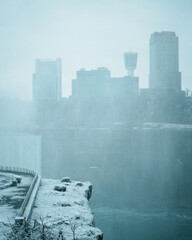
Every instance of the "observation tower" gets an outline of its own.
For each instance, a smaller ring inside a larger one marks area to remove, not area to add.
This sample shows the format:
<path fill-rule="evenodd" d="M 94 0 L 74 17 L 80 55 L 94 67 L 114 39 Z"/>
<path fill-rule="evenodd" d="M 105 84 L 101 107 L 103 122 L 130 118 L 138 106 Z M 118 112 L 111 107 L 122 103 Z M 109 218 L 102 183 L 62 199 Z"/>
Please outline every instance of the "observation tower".
<path fill-rule="evenodd" d="M 137 53 L 135 52 L 130 52 L 132 51 L 124 53 L 124 61 L 125 67 L 128 71 L 128 76 L 133 77 L 134 77 L 134 70 L 136 69 L 137 63 Z"/>

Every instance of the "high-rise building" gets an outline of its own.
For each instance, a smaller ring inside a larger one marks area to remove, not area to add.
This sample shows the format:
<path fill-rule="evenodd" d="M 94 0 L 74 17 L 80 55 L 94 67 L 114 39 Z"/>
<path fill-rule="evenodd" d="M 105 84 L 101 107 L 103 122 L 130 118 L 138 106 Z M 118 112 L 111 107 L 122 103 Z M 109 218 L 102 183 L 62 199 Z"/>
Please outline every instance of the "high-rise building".
<path fill-rule="evenodd" d="M 54 100 L 59 101 L 61 98 L 62 91 L 61 68 L 61 59 L 51 60 L 43 60 L 37 59 L 36 61 L 35 72 L 33 75 L 33 99 L 36 100 Z"/>
<path fill-rule="evenodd" d="M 177 92 L 181 91 L 181 74 L 179 71 L 179 63 L 178 38 L 175 33 L 176 32 L 170 32 L 165 31 L 161 32 L 155 32 L 151 35 L 150 42 L 150 63 L 149 84 L 149 88 L 152 89 L 167 90 L 171 89 L 176 91 Z"/>
<path fill-rule="evenodd" d="M 86 71 L 85 69 L 80 69 L 80 71 L 77 71 L 76 78 L 77 79 L 72 80 L 72 96 L 83 97 L 103 97 L 105 96 L 106 88 L 106 83 L 108 79 L 110 79 L 111 72 L 106 68 L 104 67 L 102 68 L 98 68 L 95 70 Z"/>

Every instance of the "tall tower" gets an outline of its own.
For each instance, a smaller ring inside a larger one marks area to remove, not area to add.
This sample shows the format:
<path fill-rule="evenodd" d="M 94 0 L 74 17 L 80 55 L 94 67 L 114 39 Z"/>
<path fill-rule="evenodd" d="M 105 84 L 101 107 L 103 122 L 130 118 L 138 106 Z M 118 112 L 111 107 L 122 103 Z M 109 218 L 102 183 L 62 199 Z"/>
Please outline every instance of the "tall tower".
<path fill-rule="evenodd" d="M 128 75 L 123 78 L 123 83 L 122 92 L 126 91 L 125 95 L 130 96 L 138 96 L 139 92 L 139 78 L 134 76 L 134 70 L 136 69 L 137 63 L 137 53 L 131 51 L 129 52 L 124 53 L 124 60 L 125 68 L 127 69 L 128 73 Z"/>
<path fill-rule="evenodd" d="M 179 65 L 178 42 L 178 38 L 175 33 L 176 32 L 156 32 L 151 35 L 150 40 L 150 63 L 149 84 L 149 88 L 152 89 L 172 89 L 176 91 L 180 91 L 181 89 L 181 74 L 179 71 Z"/>
<path fill-rule="evenodd" d="M 33 99 L 36 100 L 54 100 L 59 101 L 61 98 L 62 87 L 61 84 L 61 59 L 51 60 L 43 60 L 37 59 L 36 61 L 35 72 L 33 75 Z"/>
<path fill-rule="evenodd" d="M 128 76 L 129 76 L 133 77 L 134 75 L 134 70 L 136 69 L 137 63 L 137 53 L 135 52 L 126 52 L 128 53 L 124 53 L 124 59 L 125 67 L 128 71 Z"/>

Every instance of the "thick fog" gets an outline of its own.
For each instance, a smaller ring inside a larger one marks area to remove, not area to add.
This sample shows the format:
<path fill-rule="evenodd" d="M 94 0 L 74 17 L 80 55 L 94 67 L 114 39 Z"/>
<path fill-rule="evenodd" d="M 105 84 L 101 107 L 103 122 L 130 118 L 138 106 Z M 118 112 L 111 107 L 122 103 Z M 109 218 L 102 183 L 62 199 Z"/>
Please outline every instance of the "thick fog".
<path fill-rule="evenodd" d="M 16 0 L 0 0 L 0 30 L 1 40 L 0 49 L 1 53 L 0 60 L 0 76 L 1 92 L 11 93 L 16 95 L 23 99 L 32 99 L 32 77 L 31 73 L 34 72 L 34 62 L 36 58 L 40 58 L 47 59 L 61 57 L 63 62 L 62 66 L 63 72 L 63 96 L 69 96 L 71 93 L 71 81 L 75 76 L 76 71 L 81 68 L 92 69 L 105 66 L 111 70 L 113 76 L 123 76 L 125 73 L 122 56 L 125 51 L 133 50 L 139 52 L 139 58 L 137 72 L 140 78 L 140 87 L 148 87 L 148 80 L 149 66 L 148 61 L 149 53 L 148 44 L 150 33 L 157 31 L 175 31 L 180 37 L 180 68 L 182 69 L 183 83 L 183 88 L 191 88 L 190 59 L 192 54 L 191 45 L 191 35 L 190 30 L 192 18 L 191 13 L 191 1 L 173 0 L 166 1 L 140 0 L 133 1 L 121 0 L 72 0 L 68 1 L 64 0 L 36 0 L 32 1 Z"/>
<path fill-rule="evenodd" d="M 104 240 L 133 240 L 148 239 L 183 240 L 192 239 L 192 179 L 191 175 L 192 167 L 192 118 L 191 73 L 192 37 L 191 30 L 192 14 L 192 2 L 188 0 L 181 1 L 127 0 L 35 0 L 31 1 L 17 0 L 0 0 L 0 165 L 9 166 L 26 167 L 37 171 L 45 178 L 59 178 L 67 176 L 79 181 L 91 181 L 93 185 L 93 195 L 90 201 L 90 206 L 95 216 L 95 223 L 104 233 Z"/>

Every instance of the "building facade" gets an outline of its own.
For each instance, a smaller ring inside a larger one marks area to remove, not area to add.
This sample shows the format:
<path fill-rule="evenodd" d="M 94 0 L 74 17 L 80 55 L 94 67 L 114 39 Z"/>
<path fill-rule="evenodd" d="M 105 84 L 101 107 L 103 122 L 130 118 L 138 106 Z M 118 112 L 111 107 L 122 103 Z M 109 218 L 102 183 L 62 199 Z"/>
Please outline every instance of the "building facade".
<path fill-rule="evenodd" d="M 150 63 L 149 84 L 149 88 L 152 89 L 164 89 L 169 90 L 169 89 L 173 90 L 177 92 L 181 91 L 181 74 L 179 71 L 179 57 L 178 42 L 178 38 L 175 33 L 176 32 L 156 32 L 151 35 L 150 40 Z"/>
<path fill-rule="evenodd" d="M 98 68 L 95 70 L 86 71 L 85 69 L 80 69 L 80 71 L 77 71 L 76 75 L 76 79 L 72 80 L 72 96 L 81 97 L 104 97 L 106 94 L 106 84 L 108 80 L 109 80 L 111 75 L 110 71 L 106 68 L 102 67 L 104 68 Z"/>
<path fill-rule="evenodd" d="M 108 69 L 104 67 L 93 70 L 87 71 L 84 69 L 80 69 L 80 71 L 77 71 L 76 78 L 72 80 L 72 96 L 74 97 L 83 98 L 87 97 L 92 98 L 123 98 L 135 96 L 138 96 L 139 92 L 139 78 L 134 76 L 134 71 L 136 67 L 137 63 L 137 53 L 133 52 L 129 52 L 124 54 L 125 67 L 128 71 L 128 75 L 123 77 L 111 77 L 111 73 Z"/>
<path fill-rule="evenodd" d="M 61 99 L 62 95 L 62 82 L 61 77 L 62 73 L 61 66 L 61 59 L 51 60 L 43 60 L 37 59 L 36 62 L 35 68 L 35 72 L 33 75 L 33 99 L 38 101 L 39 100 L 54 100 L 58 101 Z"/>

